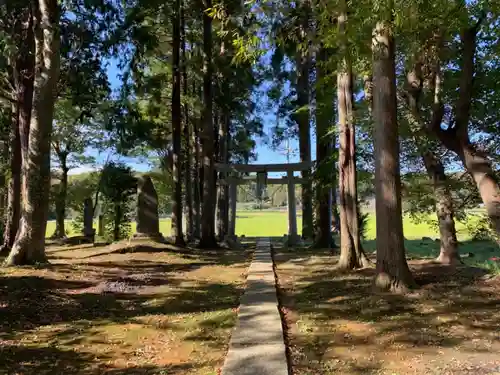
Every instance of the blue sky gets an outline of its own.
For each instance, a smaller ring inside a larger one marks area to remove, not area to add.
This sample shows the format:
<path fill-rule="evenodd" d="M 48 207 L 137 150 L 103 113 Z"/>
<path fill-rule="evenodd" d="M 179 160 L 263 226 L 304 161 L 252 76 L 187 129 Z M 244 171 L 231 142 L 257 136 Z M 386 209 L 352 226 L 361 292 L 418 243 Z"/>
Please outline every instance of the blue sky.
<path fill-rule="evenodd" d="M 256 149 L 257 155 L 257 160 L 251 164 L 278 163 L 287 163 L 287 157 L 284 149 L 286 145 L 283 143 L 281 150 L 272 150 L 270 146 L 263 139 L 257 138 L 256 141 L 257 145 Z M 117 90 L 121 84 L 120 75 L 120 71 L 117 60 L 113 59 L 106 61 L 106 67 L 108 78 L 113 90 Z M 146 160 L 142 160 L 131 158 L 120 157 L 120 160 L 131 166 L 134 170 L 141 171 L 146 171 L 151 167 Z M 264 131 L 266 135 L 270 135 L 275 121 L 275 113 L 272 112 L 260 113 L 264 121 Z M 299 162 L 298 151 L 298 144 L 297 140 L 293 139 L 289 141 L 289 148 L 295 151 L 290 157 L 290 162 Z M 103 164 L 109 156 L 107 152 L 100 153 L 90 152 L 95 157 L 98 164 Z M 76 174 L 91 170 L 94 168 L 85 166 L 71 170 L 71 174 Z M 312 137 L 312 158 L 315 159 L 315 146 L 314 137 Z M 272 175 L 278 175 L 273 173 Z"/>

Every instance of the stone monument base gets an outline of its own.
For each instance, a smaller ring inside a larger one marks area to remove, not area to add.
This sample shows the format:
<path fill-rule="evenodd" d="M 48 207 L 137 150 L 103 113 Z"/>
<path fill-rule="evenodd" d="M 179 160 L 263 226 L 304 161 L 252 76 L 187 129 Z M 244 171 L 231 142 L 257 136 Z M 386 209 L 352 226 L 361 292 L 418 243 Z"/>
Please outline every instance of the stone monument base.
<path fill-rule="evenodd" d="M 241 250 L 244 248 L 242 244 L 240 242 L 237 236 L 233 236 L 227 235 L 224 238 L 224 239 L 221 244 L 222 247 L 225 247 L 234 250 Z"/>
<path fill-rule="evenodd" d="M 164 243 L 165 242 L 165 238 L 163 237 L 162 233 L 158 232 L 159 233 L 136 233 L 129 239 L 132 241 L 150 240 L 156 242 Z"/>
<path fill-rule="evenodd" d="M 303 246 L 303 242 L 300 236 L 298 235 L 291 236 L 287 235 L 284 235 L 283 240 L 284 245 L 288 247 L 299 247 Z"/>

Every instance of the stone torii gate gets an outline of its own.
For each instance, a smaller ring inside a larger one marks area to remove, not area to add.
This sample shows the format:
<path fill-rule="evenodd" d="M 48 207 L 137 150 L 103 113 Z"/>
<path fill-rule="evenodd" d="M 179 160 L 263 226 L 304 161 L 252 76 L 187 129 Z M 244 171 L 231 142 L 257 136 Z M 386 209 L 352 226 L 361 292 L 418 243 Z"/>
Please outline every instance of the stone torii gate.
<path fill-rule="evenodd" d="M 215 163 L 215 169 L 225 177 L 219 180 L 219 183 L 229 185 L 229 212 L 228 237 L 235 239 L 236 212 L 237 194 L 237 185 L 246 184 L 252 181 L 257 181 L 258 184 L 264 182 L 264 184 L 286 184 L 288 193 L 288 245 L 295 245 L 301 241 L 297 231 L 297 219 L 296 208 L 295 185 L 302 184 L 304 180 L 293 175 L 294 171 L 300 171 L 309 170 L 313 167 L 311 162 L 302 162 L 298 163 L 278 164 L 223 164 Z M 286 172 L 287 175 L 280 178 L 267 178 L 268 172 Z M 241 174 L 246 174 L 255 172 L 258 176 L 241 176 Z M 260 177 L 265 176 L 263 180 Z"/>

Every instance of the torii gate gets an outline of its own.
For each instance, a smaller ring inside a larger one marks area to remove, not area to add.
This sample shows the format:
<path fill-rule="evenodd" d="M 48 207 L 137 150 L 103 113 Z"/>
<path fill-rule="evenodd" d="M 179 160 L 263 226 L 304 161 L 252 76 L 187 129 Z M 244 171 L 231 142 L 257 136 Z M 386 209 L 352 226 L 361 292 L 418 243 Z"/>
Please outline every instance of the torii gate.
<path fill-rule="evenodd" d="M 236 216 L 237 190 L 237 185 L 244 184 L 256 179 L 258 183 L 261 183 L 259 176 L 265 175 L 264 184 L 287 184 L 288 196 L 288 241 L 290 245 L 296 245 L 300 240 L 297 231 L 296 200 L 295 193 L 295 184 L 302 184 L 305 180 L 293 176 L 294 171 L 301 171 L 312 169 L 312 162 L 302 162 L 298 163 L 278 164 L 225 164 L 215 163 L 215 169 L 226 177 L 218 181 L 220 184 L 229 184 L 229 213 L 228 236 L 232 238 L 236 238 L 235 232 Z M 267 178 L 267 172 L 285 172 L 288 174 L 281 178 Z M 241 173 L 257 173 L 257 176 L 240 176 Z"/>

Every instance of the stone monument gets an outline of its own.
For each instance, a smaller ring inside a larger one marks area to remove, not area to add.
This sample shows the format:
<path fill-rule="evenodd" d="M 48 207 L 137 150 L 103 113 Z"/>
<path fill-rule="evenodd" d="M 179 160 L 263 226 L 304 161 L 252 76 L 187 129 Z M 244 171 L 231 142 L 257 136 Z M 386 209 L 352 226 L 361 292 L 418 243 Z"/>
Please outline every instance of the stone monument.
<path fill-rule="evenodd" d="M 95 231 L 93 227 L 93 220 L 94 212 L 93 203 L 91 198 L 86 198 L 84 201 L 83 224 L 83 236 L 92 240 L 93 241 L 95 235 Z"/>
<path fill-rule="evenodd" d="M 158 241 L 163 241 L 163 237 L 159 230 L 158 198 L 156 190 L 150 177 L 145 175 L 139 178 L 138 183 L 137 211 L 136 216 L 137 228 L 136 233 L 132 238 L 139 239 L 150 239 Z"/>

